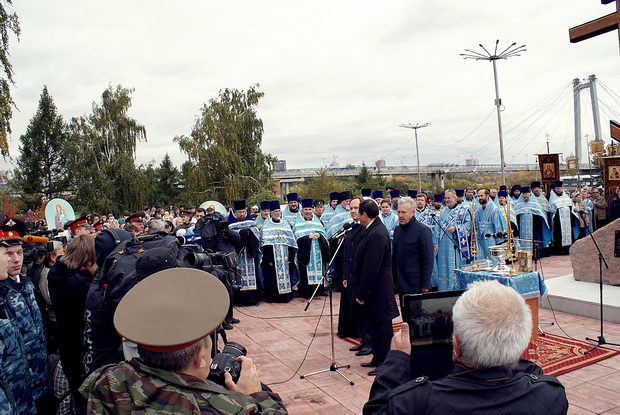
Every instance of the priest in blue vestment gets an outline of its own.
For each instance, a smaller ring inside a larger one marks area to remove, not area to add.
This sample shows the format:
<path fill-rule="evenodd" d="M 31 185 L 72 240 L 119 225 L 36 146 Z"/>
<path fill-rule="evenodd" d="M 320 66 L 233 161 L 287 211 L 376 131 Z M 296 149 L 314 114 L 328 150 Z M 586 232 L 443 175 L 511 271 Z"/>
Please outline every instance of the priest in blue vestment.
<path fill-rule="evenodd" d="M 286 195 L 287 205 L 282 212 L 282 217 L 289 225 L 292 229 L 294 225 L 296 219 L 299 214 L 299 195 L 296 193 L 289 193 Z"/>
<path fill-rule="evenodd" d="M 456 289 L 457 285 L 456 276 L 454 270 L 469 261 L 470 257 L 468 240 L 471 229 L 471 217 L 467 208 L 457 203 L 456 191 L 452 190 L 445 190 L 444 197 L 446 206 L 441 211 L 436 228 L 433 235 L 436 259 L 436 266 L 434 272 L 433 285 L 438 287 L 440 291 Z"/>
<path fill-rule="evenodd" d="M 540 205 L 537 198 L 533 195 L 529 186 L 522 186 L 519 199 L 512 205 L 519 225 L 519 242 L 517 246 L 518 250 L 526 250 L 536 256 L 541 248 L 546 248 L 551 241 L 551 230 L 547 218 L 547 213 Z"/>
<path fill-rule="evenodd" d="M 320 286 L 317 292 L 318 296 L 323 294 L 323 278 L 330 256 L 326 232 L 322 224 L 313 211 L 313 199 L 301 199 L 301 214 L 296 220 L 294 231 L 294 235 L 296 239 L 298 248 L 297 255 L 297 262 L 300 279 L 298 287 L 300 296 L 309 300 L 317 286 Z"/>
<path fill-rule="evenodd" d="M 373 191 L 371 196 L 377 203 L 380 207 L 380 205 L 384 197 L 383 191 L 379 190 L 374 190 L 376 191 Z"/>
<path fill-rule="evenodd" d="M 553 244 L 556 254 L 568 254 L 569 249 L 573 242 L 579 234 L 580 229 L 579 224 L 579 219 L 572 209 L 573 205 L 573 200 L 563 190 L 563 181 L 556 181 L 552 186 L 549 198 L 549 202 L 552 210 L 552 220 Z"/>
<path fill-rule="evenodd" d="M 261 294 L 263 283 L 261 280 L 259 260 L 260 254 L 260 232 L 256 223 L 247 213 L 246 200 L 233 200 L 233 215 L 228 219 L 230 231 L 237 232 L 240 236 L 240 240 L 238 246 L 238 269 L 242 279 L 242 285 L 234 296 L 235 305 L 240 306 L 257 305 L 261 298 Z"/>
<path fill-rule="evenodd" d="M 261 265 L 265 282 L 264 293 L 265 291 L 265 299 L 269 302 L 288 302 L 293 298 L 292 289 L 294 282 L 290 278 L 296 273 L 295 264 L 295 257 L 297 249 L 297 244 L 292 230 L 286 221 L 282 219 L 281 214 L 280 202 L 276 200 L 271 202 L 270 207 L 270 217 L 266 220 L 262 230 L 261 246 L 263 255 L 261 261 Z"/>
<path fill-rule="evenodd" d="M 434 228 L 434 223 L 431 214 L 435 212 L 427 205 L 427 194 L 423 192 L 418 192 L 415 199 L 416 203 L 416 207 L 414 213 L 416 220 L 430 228 L 432 231 Z"/>
<path fill-rule="evenodd" d="M 329 204 L 325 206 L 323 213 L 320 218 L 323 225 L 327 228 L 329 222 L 332 216 L 334 215 L 336 207 L 338 206 L 338 199 L 341 192 L 331 192 L 329 195 Z"/>
<path fill-rule="evenodd" d="M 502 218 L 502 212 L 495 204 L 490 201 L 490 193 L 489 189 L 484 188 L 478 190 L 478 203 L 480 207 L 474 212 L 478 248 L 477 253 L 477 259 L 486 259 L 495 260 L 489 253 L 489 248 L 502 242 L 504 239 L 500 234 L 506 231 L 506 227 Z"/>

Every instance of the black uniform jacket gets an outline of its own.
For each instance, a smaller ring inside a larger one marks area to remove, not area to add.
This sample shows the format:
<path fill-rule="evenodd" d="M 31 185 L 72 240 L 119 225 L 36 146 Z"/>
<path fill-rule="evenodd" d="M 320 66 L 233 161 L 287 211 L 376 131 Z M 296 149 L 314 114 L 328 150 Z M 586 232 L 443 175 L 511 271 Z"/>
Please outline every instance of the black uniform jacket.
<path fill-rule="evenodd" d="M 355 286 L 352 292 L 354 317 L 368 323 L 386 321 L 391 320 L 399 315 L 394 297 L 391 262 L 391 247 L 388 232 L 381 220 L 377 217 L 361 235 L 357 243 L 354 266 Z M 356 299 L 363 301 L 363 305 L 357 304 Z"/>
<path fill-rule="evenodd" d="M 420 223 L 413 217 L 407 224 L 397 226 L 394 231 L 393 254 L 392 265 L 396 287 L 396 291 L 400 293 L 421 293 L 423 288 L 431 288 L 431 278 L 434 262 L 434 250 L 431 231 L 429 227 Z"/>
<path fill-rule="evenodd" d="M 564 388 L 555 377 L 543 375 L 542 369 L 532 362 L 521 359 L 516 369 L 498 369 L 476 370 L 470 369 L 457 362 L 449 375 L 431 382 L 425 376 L 410 380 L 410 356 L 400 351 L 390 351 L 372 386 L 369 399 L 363 410 L 363 415 L 378 414 L 441 414 L 512 415 L 533 414 L 558 415 L 567 413 L 568 403 Z"/>

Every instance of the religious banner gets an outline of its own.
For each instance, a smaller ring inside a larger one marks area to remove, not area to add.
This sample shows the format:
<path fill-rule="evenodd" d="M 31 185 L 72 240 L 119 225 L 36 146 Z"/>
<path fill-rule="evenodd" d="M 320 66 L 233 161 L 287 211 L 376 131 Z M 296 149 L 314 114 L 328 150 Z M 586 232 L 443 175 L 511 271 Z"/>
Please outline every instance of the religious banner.
<path fill-rule="evenodd" d="M 198 207 L 205 209 L 212 208 L 217 212 L 223 215 L 227 215 L 227 210 L 224 205 L 217 201 L 207 201 L 203 203 Z"/>
<path fill-rule="evenodd" d="M 71 205 L 64 199 L 57 198 L 51 200 L 46 204 L 45 211 L 45 215 L 48 226 L 48 229 L 61 229 L 62 231 L 64 225 L 67 221 L 76 219 L 74 211 Z"/>
<path fill-rule="evenodd" d="M 605 144 L 603 140 L 598 139 L 590 142 L 590 153 L 597 156 L 603 154 L 605 149 Z"/>
<path fill-rule="evenodd" d="M 605 190 L 605 197 L 609 199 L 611 195 L 616 193 L 620 187 L 620 156 L 614 156 L 612 157 L 604 157 L 603 160 L 604 164 L 603 169 L 603 175 Z"/>
<path fill-rule="evenodd" d="M 546 192 L 550 192 L 551 185 L 553 182 L 559 180 L 560 174 L 559 153 L 549 153 L 545 154 L 537 154 L 542 181 L 544 185 L 543 187 Z"/>

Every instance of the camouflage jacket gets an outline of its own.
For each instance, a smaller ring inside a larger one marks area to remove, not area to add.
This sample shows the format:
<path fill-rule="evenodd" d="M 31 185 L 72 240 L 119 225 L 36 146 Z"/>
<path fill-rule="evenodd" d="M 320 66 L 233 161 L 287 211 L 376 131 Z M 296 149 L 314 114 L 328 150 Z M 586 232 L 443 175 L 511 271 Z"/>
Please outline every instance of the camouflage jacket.
<path fill-rule="evenodd" d="M 28 386 L 34 400 L 40 399 L 46 390 L 48 370 L 46 338 L 44 331 L 44 325 L 41 314 L 35 299 L 33 284 L 29 281 L 18 283 L 9 278 L 0 282 L 0 303 L 6 318 L 10 320 L 15 330 L 19 345 L 26 360 L 28 368 L 28 376 L 20 379 L 28 379 Z"/>
<path fill-rule="evenodd" d="M 36 410 L 33 397 L 30 389 L 28 365 L 19 343 L 19 338 L 16 330 L 11 320 L 6 318 L 2 307 L 4 298 L 0 296 L 0 415 L 19 414 L 35 414 Z M 2 287 L 0 287 L 0 294 L 2 291 Z"/>
<path fill-rule="evenodd" d="M 134 358 L 130 361 L 102 367 L 90 374 L 79 389 L 88 402 L 87 413 L 92 414 L 223 414 L 288 414 L 279 396 L 274 393 L 263 392 L 247 395 L 231 391 L 213 382 L 178 373 L 150 367 L 139 359 Z"/>

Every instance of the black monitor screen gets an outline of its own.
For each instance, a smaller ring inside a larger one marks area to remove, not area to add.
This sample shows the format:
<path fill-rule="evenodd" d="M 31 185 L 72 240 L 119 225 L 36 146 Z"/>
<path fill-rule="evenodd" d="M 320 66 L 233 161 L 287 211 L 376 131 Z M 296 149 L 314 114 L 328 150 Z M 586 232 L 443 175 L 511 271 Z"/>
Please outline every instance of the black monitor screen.
<path fill-rule="evenodd" d="M 405 320 L 409 325 L 410 329 L 410 337 L 412 346 L 436 345 L 441 344 L 450 344 L 452 341 L 453 322 L 452 317 L 452 310 L 455 303 L 463 291 L 459 290 L 415 295 L 407 295 L 404 299 L 404 305 L 405 309 L 403 313 Z"/>

